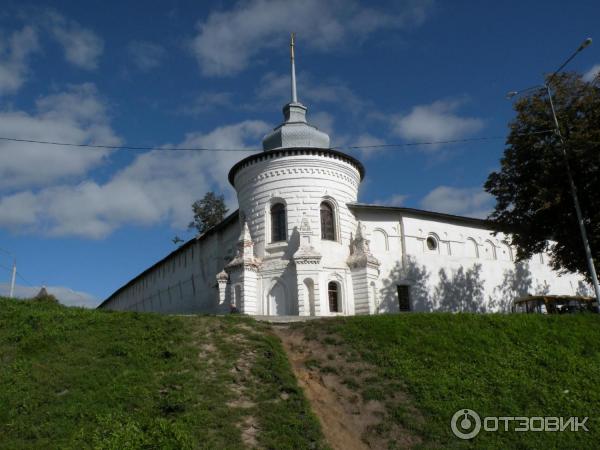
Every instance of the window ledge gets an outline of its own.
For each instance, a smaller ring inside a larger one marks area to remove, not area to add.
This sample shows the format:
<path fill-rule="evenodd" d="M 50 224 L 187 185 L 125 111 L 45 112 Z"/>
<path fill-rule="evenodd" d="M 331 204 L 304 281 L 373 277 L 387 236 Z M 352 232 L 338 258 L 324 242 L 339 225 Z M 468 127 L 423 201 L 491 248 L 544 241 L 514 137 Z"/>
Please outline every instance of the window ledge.
<path fill-rule="evenodd" d="M 270 253 L 274 253 L 280 251 L 282 251 L 286 249 L 288 245 L 288 241 L 280 241 L 278 242 L 269 243 L 265 246 L 265 250 Z"/>

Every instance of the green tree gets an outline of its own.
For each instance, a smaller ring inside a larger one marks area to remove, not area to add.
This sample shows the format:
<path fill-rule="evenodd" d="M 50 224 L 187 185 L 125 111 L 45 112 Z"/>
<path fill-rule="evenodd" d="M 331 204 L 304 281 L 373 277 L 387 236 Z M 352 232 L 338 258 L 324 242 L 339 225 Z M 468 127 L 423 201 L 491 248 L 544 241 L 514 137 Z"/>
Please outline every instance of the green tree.
<path fill-rule="evenodd" d="M 493 221 L 502 229 L 510 231 L 511 244 L 517 248 L 517 260 L 526 260 L 536 253 L 546 251 L 550 253 L 552 267 L 561 272 L 577 272 L 589 276 L 584 250 L 559 139 L 553 130 L 554 126 L 550 105 L 545 89 L 541 89 L 528 96 L 522 97 L 513 104 L 517 117 L 509 124 L 510 130 L 500 170 L 490 174 L 485 184 L 485 190 L 496 197 L 496 206 L 489 219 Z M 569 163 L 577 189 L 584 220 L 595 262 L 599 260 L 600 246 L 600 88 L 583 80 L 575 72 L 556 75 L 551 81 L 551 85 L 557 115 L 566 144 Z M 556 243 L 549 246 L 549 241 Z"/>
<path fill-rule="evenodd" d="M 194 220 L 188 226 L 189 229 L 196 229 L 199 233 L 203 233 L 221 222 L 228 211 L 225 205 L 224 196 L 222 195 L 216 195 L 214 192 L 210 191 L 205 194 L 203 198 L 194 202 L 192 206 Z"/>

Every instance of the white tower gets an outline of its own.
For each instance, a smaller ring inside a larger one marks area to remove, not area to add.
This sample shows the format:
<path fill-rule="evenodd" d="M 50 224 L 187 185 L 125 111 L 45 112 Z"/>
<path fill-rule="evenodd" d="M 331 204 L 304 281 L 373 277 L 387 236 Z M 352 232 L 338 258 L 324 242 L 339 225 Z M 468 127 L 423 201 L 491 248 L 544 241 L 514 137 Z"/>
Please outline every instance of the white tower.
<path fill-rule="evenodd" d="M 253 242 L 254 254 L 261 262 L 257 275 L 256 312 L 260 314 L 327 314 L 315 307 L 314 298 L 326 298 L 328 281 L 333 275 L 346 299 L 352 290 L 349 267 L 346 262 L 353 232 L 357 227 L 346 203 L 356 202 L 359 185 L 364 175 L 364 167 L 355 158 L 330 148 L 329 136 L 308 123 L 306 119 L 307 107 L 298 102 L 296 85 L 294 43 L 292 34 L 291 49 L 291 102 L 283 107 L 284 121 L 263 139 L 263 153 L 252 155 L 235 164 L 229 173 L 229 180 L 237 191 L 240 213 L 247 224 Z M 301 250 L 301 236 L 310 241 L 311 257 L 306 259 Z M 353 303 L 339 306 L 342 312 L 353 309 Z M 319 275 L 308 267 L 320 266 Z M 309 296 L 304 289 L 315 289 Z M 299 274 L 299 262 L 303 263 Z M 327 218 L 324 224 L 323 213 Z"/>

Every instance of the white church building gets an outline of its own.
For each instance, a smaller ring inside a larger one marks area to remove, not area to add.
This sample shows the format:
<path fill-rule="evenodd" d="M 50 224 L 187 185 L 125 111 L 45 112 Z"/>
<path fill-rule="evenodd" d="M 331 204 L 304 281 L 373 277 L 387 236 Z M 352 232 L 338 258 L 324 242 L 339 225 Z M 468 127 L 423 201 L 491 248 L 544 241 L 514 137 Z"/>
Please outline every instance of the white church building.
<path fill-rule="evenodd" d="M 306 121 L 307 108 L 297 100 L 293 49 L 292 42 L 292 100 L 283 108 L 284 122 L 263 139 L 263 152 L 242 159 L 231 168 L 228 179 L 237 192 L 239 209 L 210 230 L 190 240 L 121 287 L 99 306 L 104 309 L 169 313 L 226 313 L 234 305 L 239 312 L 251 315 L 285 315 L 318 316 L 369 314 L 404 311 L 460 311 L 483 312 L 510 311 L 513 299 L 530 294 L 583 294 L 588 289 L 579 275 L 558 275 L 550 268 L 545 254 L 537 255 L 528 262 L 514 263 L 514 250 L 504 242 L 505 234 L 495 232 L 490 223 L 483 220 L 415 209 L 357 203 L 358 189 L 366 170 L 356 158 L 330 148 L 330 137 Z"/>

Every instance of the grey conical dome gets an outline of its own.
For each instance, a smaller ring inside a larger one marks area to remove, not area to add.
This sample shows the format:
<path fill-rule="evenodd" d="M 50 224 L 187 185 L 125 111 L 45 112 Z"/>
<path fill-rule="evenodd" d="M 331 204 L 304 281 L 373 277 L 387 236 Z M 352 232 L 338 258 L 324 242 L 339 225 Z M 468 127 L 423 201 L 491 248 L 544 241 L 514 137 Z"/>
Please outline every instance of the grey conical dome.
<path fill-rule="evenodd" d="M 263 139 L 263 148 L 265 151 L 283 148 L 303 147 L 320 148 L 330 148 L 330 139 L 328 135 L 306 122 L 306 114 L 307 108 L 300 103 L 288 103 L 283 109 L 285 120 L 281 125 L 276 128 Z"/>
<path fill-rule="evenodd" d="M 328 135 L 315 127 L 307 123 L 306 116 L 307 107 L 297 100 L 294 47 L 294 34 L 292 34 L 290 45 L 291 57 L 291 102 L 284 106 L 283 110 L 285 121 L 276 128 L 263 139 L 263 148 L 265 151 L 283 148 L 305 147 L 316 148 L 329 148 L 330 144 L 330 139 Z"/>

